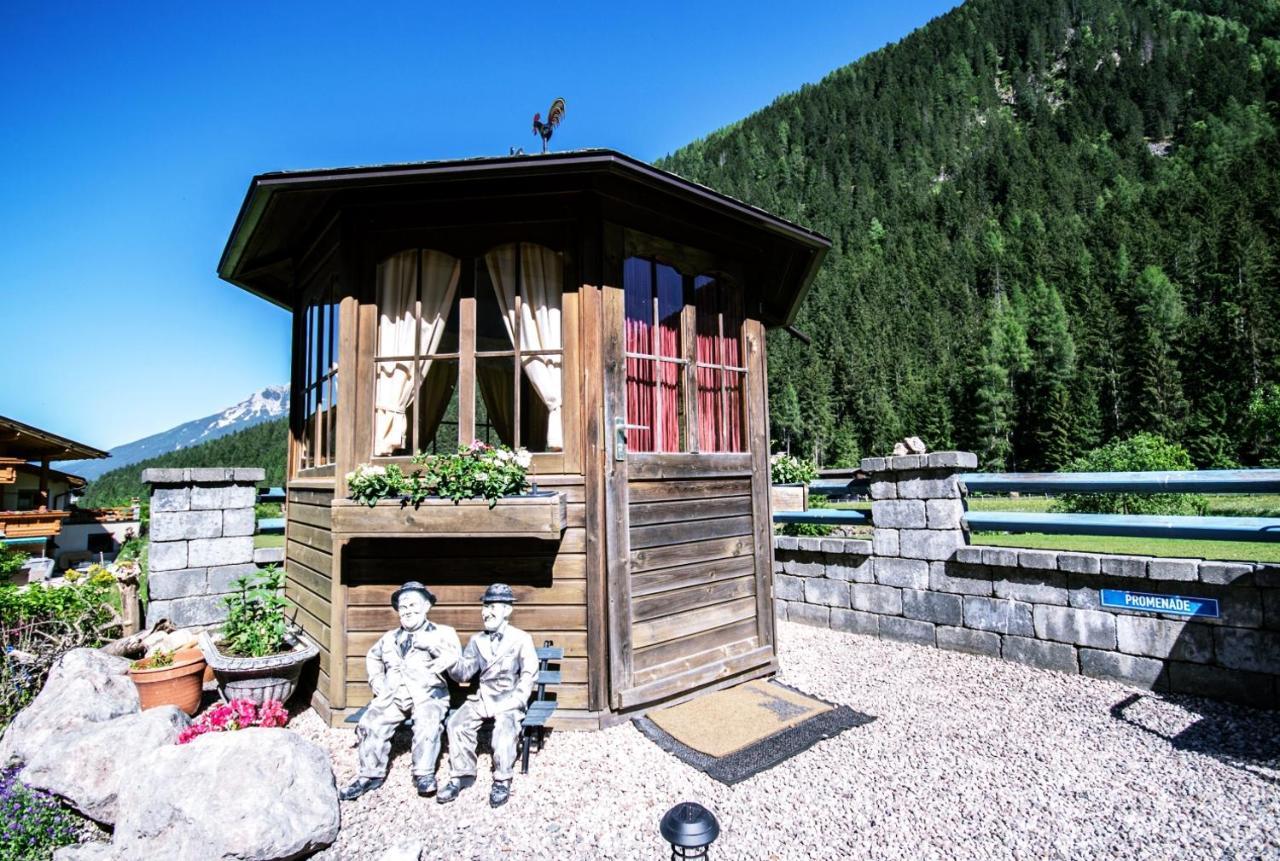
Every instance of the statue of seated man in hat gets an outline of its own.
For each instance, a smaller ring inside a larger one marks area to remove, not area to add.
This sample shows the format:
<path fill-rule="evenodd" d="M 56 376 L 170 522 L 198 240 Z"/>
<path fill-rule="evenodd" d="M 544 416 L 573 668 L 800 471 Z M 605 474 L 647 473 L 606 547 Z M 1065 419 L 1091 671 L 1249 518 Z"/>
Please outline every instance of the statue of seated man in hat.
<path fill-rule="evenodd" d="M 455 800 L 460 792 L 474 783 L 477 769 L 477 732 L 484 720 L 492 718 L 493 781 L 488 802 L 494 808 L 508 801 L 522 723 L 539 669 L 537 653 L 530 635 L 508 623 L 516 598 L 510 586 L 495 582 L 483 594 L 481 614 L 484 631 L 472 636 L 461 657 L 449 672 L 455 680 L 465 684 L 478 674 L 478 688 L 448 721 L 450 779 L 437 795 L 437 803 L 447 803 Z"/>
<path fill-rule="evenodd" d="M 434 594 L 420 582 L 410 580 L 394 592 L 390 602 L 399 614 L 400 627 L 385 633 L 367 653 L 366 664 L 369 683 L 374 696 L 357 725 L 359 771 L 355 780 L 338 794 L 342 800 L 352 800 L 382 785 L 386 777 L 392 735 L 411 716 L 413 720 L 412 769 L 414 785 L 420 795 L 427 796 L 436 791 L 435 769 L 441 746 L 442 723 L 451 703 L 446 674 L 463 652 L 455 629 L 428 621 L 427 614 L 436 601 Z"/>

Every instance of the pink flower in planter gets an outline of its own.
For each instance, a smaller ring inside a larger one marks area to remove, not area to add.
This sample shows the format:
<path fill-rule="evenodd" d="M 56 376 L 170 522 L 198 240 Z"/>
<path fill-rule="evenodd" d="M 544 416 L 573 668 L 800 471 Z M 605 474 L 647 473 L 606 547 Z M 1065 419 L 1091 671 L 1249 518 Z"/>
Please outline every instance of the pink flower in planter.
<path fill-rule="evenodd" d="M 269 727 L 284 727 L 290 717 L 280 701 L 272 700 L 266 701 L 260 708 L 248 699 L 240 699 L 214 706 L 181 732 L 177 740 L 177 744 L 185 744 L 204 734 L 212 732 L 232 731 L 254 726 Z"/>

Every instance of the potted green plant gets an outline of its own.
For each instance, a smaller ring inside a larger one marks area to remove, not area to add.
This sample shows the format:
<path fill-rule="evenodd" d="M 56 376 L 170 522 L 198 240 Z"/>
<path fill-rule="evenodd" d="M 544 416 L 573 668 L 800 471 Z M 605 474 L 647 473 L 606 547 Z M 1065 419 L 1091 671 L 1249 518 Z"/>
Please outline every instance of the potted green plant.
<path fill-rule="evenodd" d="M 138 690 L 142 710 L 167 705 L 176 706 L 189 715 L 194 715 L 198 709 L 201 701 L 206 661 L 200 649 L 192 647 L 173 651 L 158 651 L 151 655 L 133 662 L 129 670 L 129 675 Z"/>
<path fill-rule="evenodd" d="M 808 509 L 808 483 L 817 478 L 817 469 L 812 462 L 795 457 L 789 454 L 777 453 L 770 457 L 771 489 L 771 506 L 774 511 L 803 511 Z"/>
<path fill-rule="evenodd" d="M 228 615 L 216 638 L 207 632 L 201 634 L 200 647 L 215 676 L 220 692 L 225 699 L 246 699 L 260 705 L 269 700 L 286 701 L 295 691 L 302 666 L 320 653 L 318 646 L 300 630 L 290 624 L 286 617 L 287 602 L 282 593 L 284 572 L 272 566 L 261 571 L 255 578 L 241 577 L 235 583 L 237 591 L 225 599 Z"/>

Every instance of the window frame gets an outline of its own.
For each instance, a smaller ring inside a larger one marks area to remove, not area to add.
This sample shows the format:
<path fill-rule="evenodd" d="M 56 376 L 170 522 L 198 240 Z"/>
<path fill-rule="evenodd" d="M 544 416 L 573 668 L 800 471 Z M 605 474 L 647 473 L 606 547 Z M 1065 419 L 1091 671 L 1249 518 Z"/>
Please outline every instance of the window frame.
<path fill-rule="evenodd" d="M 296 313 L 298 366 L 296 392 L 297 421 L 294 436 L 297 444 L 293 474 L 298 477 L 321 477 L 333 473 L 338 455 L 337 447 L 339 375 L 341 368 L 341 337 L 340 324 L 343 293 L 338 275 L 330 271 L 322 271 L 303 293 Z M 321 332 L 320 349 L 316 350 L 317 332 Z"/>

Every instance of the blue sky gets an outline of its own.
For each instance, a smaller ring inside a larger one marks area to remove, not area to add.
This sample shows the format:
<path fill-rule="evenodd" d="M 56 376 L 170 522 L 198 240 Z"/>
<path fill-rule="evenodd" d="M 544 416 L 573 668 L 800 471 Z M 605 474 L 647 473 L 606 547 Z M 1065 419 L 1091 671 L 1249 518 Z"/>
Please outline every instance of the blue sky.
<path fill-rule="evenodd" d="M 502 154 L 512 145 L 535 149 L 530 117 L 561 95 L 569 106 L 552 148 L 611 147 L 650 161 L 743 116 L 922 25 L 954 5 L 950 0 L 889 4 L 852 0 L 825 5 L 748 2 L 681 4 L 373 4 L 347 8 L 321 3 L 20 3 L 7 6 L 0 35 L 1 166 L 0 223 L 0 413 L 105 449 L 227 407 L 265 385 L 288 381 L 288 314 L 216 279 L 216 263 L 252 175 L 271 170 Z"/>

